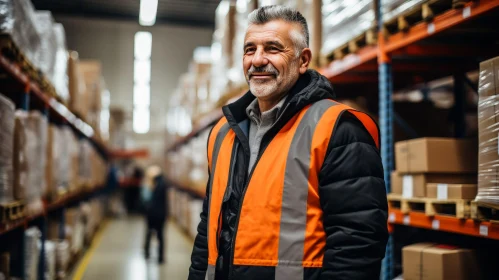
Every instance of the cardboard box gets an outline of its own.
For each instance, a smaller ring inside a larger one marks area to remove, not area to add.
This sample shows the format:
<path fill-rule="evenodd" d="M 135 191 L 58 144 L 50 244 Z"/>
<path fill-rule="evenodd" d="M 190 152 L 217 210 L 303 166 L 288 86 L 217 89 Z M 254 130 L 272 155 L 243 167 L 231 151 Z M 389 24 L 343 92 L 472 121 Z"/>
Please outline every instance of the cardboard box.
<path fill-rule="evenodd" d="M 84 97 L 86 90 L 85 82 L 80 67 L 79 56 L 77 52 L 73 51 L 69 51 L 68 68 L 68 76 L 69 96 L 70 94 L 68 105 L 69 109 L 74 112 L 81 117 L 85 118 L 88 110 L 88 106 L 87 101 Z"/>
<path fill-rule="evenodd" d="M 100 61 L 96 60 L 80 60 L 80 68 L 83 75 L 84 80 L 86 89 L 84 96 L 88 105 L 88 110 L 94 112 L 98 111 L 99 113 L 102 108 L 102 84 L 102 66 Z"/>
<path fill-rule="evenodd" d="M 403 175 L 396 171 L 393 171 L 391 174 L 391 193 L 395 194 L 399 194 L 402 195 L 403 189 Z"/>
<path fill-rule="evenodd" d="M 403 247 L 403 264 L 404 280 L 443 280 L 441 279 L 463 280 L 480 279 L 477 261 L 473 251 L 445 245 L 437 245 L 429 243 L 422 243 Z"/>
<path fill-rule="evenodd" d="M 420 138 L 411 140 L 398 142 L 395 144 L 396 154 L 396 166 L 398 171 L 404 173 L 476 173 L 478 165 L 478 146 L 475 140 L 464 140 L 449 138 Z"/>
<path fill-rule="evenodd" d="M 403 174 L 402 177 L 402 196 L 406 198 L 417 197 L 426 197 L 427 185 L 431 183 L 438 184 L 477 184 L 477 178 L 476 174 Z"/>
<path fill-rule="evenodd" d="M 476 198 L 477 192 L 477 184 L 432 184 L 427 184 L 427 197 L 431 198 L 444 199 L 467 199 L 472 200 Z"/>

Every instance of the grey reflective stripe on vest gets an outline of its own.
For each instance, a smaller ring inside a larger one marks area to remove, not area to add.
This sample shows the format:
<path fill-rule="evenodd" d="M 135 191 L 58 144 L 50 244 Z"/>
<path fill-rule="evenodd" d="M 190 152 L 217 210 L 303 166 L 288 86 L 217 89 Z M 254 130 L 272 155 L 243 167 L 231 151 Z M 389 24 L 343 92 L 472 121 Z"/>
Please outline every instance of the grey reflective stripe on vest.
<path fill-rule="evenodd" d="M 228 123 L 225 123 L 220 129 L 217 135 L 213 148 L 211 163 L 210 174 L 210 178 L 208 188 L 208 199 L 209 199 L 208 203 L 207 226 L 207 240 L 209 245 L 209 234 L 210 216 L 211 194 L 213 181 L 213 177 L 215 173 L 217 159 L 223 141 L 229 131 L 230 127 Z M 207 271 L 205 278 L 207 280 L 214 280 L 215 270 L 215 266 L 209 265 Z"/>
<path fill-rule="evenodd" d="M 304 254 L 304 247 L 307 217 L 308 188 L 312 138 L 314 134 L 316 126 L 318 122 L 326 110 L 337 103 L 330 100 L 321 100 L 312 105 L 305 114 L 297 128 L 292 140 L 286 161 L 286 165 L 282 201 L 278 256 L 279 260 L 275 272 L 275 280 L 304 280 L 304 269 L 302 265 Z"/>
<path fill-rule="evenodd" d="M 215 278 L 215 266 L 211 265 L 208 265 L 207 271 L 206 273 L 205 280 L 214 280 Z"/>

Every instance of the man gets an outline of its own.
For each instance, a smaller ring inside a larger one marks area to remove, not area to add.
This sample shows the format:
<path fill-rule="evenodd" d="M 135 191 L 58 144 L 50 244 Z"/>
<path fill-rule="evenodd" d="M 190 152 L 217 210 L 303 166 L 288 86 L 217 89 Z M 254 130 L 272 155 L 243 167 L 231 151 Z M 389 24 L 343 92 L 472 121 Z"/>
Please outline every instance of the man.
<path fill-rule="evenodd" d="M 148 168 L 146 174 L 146 181 L 145 185 L 142 189 L 147 223 L 146 238 L 144 248 L 145 258 L 149 260 L 150 254 L 150 243 L 153 232 L 155 232 L 159 243 L 158 250 L 158 263 L 162 264 L 165 262 L 164 251 L 164 234 L 165 222 L 168 216 L 168 211 L 166 183 L 159 166 L 153 165 Z"/>
<path fill-rule="evenodd" d="M 315 71 L 307 70 L 312 56 L 308 43 L 309 39 L 306 21 L 299 12 L 280 6 L 266 6 L 251 13 L 245 38 L 243 64 L 250 91 L 236 102 L 223 108 L 225 117 L 212 129 L 208 142 L 209 182 L 193 251 L 189 280 L 214 279 L 257 280 L 378 279 L 387 241 L 387 205 L 383 169 L 379 153 L 379 135 L 377 126 L 368 116 L 333 101 L 333 90 L 328 80 Z"/>

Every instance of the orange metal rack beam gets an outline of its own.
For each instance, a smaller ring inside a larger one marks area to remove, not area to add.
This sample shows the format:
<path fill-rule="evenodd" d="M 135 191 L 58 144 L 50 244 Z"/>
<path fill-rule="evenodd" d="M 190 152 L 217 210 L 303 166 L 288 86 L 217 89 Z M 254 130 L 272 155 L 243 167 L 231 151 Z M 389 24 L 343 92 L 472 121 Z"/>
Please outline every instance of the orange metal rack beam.
<path fill-rule="evenodd" d="M 110 156 L 114 159 L 118 159 L 137 158 L 148 158 L 149 156 L 149 150 L 147 149 L 138 149 L 136 150 L 111 150 L 110 152 Z"/>
<path fill-rule="evenodd" d="M 474 236 L 499 240 L 499 224 L 475 221 L 471 219 L 458 219 L 454 217 L 437 215 L 433 217 L 426 216 L 424 213 L 412 212 L 406 215 L 397 209 L 390 209 L 389 214 L 389 224 L 395 224 L 442 231 Z"/>

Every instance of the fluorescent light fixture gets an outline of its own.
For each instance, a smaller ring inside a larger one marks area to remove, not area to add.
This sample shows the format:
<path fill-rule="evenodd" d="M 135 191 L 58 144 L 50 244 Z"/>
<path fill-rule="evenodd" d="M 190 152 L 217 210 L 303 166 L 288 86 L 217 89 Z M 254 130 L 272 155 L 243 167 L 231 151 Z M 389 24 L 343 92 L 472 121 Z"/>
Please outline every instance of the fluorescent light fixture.
<path fill-rule="evenodd" d="M 150 83 L 151 75 L 151 60 L 138 60 L 136 59 L 134 63 L 134 82 L 137 84 L 148 84 Z"/>
<path fill-rule="evenodd" d="M 134 43 L 134 55 L 135 59 L 139 59 L 143 60 L 146 59 L 150 59 L 151 55 L 152 47 L 152 35 L 150 32 L 146 32 L 140 31 L 135 34 Z"/>
<path fill-rule="evenodd" d="M 142 134 L 149 132 L 150 126 L 150 112 L 148 107 L 135 107 L 133 111 L 133 129 L 135 133 Z"/>
<path fill-rule="evenodd" d="M 140 3 L 140 10 L 139 21 L 140 25 L 147 26 L 151 26 L 155 24 L 157 12 L 158 2 L 158 0 L 141 0 Z"/>
<path fill-rule="evenodd" d="M 149 107 L 151 98 L 150 97 L 151 90 L 149 84 L 142 85 L 140 84 L 136 84 L 134 85 L 133 98 L 133 103 L 135 107 L 139 106 L 140 107 Z"/>

